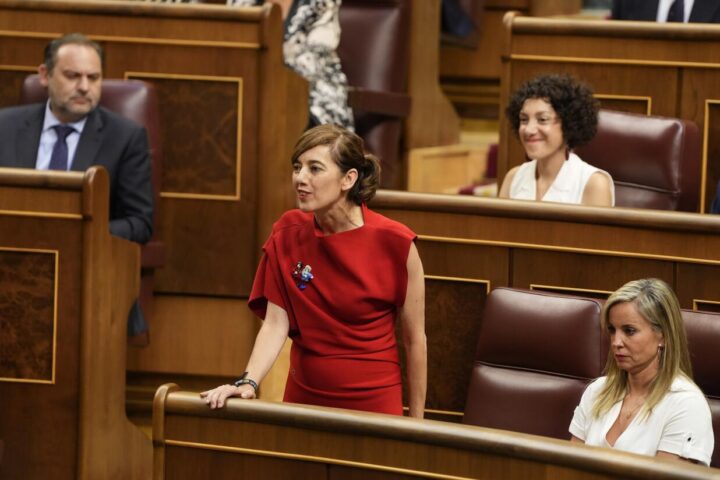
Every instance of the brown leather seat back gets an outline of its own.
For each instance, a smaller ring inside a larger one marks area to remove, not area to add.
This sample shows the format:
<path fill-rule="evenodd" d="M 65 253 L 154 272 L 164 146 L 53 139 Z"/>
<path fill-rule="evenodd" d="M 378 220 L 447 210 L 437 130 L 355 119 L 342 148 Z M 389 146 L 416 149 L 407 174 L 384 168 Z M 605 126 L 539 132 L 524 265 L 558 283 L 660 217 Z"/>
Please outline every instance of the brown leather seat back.
<path fill-rule="evenodd" d="M 711 409 L 712 414 L 715 445 L 711 462 L 711 466 L 720 468 L 720 333 L 720 314 L 706 312 L 683 310 L 682 313 L 687 334 L 694 380 L 706 396 Z"/>
<path fill-rule="evenodd" d="M 607 345 L 599 328 L 601 303 L 596 300 L 499 287 L 489 294 L 480 328 L 476 356 L 471 376 L 463 423 L 565 439 L 569 438 L 568 428 L 574 411 L 588 382 L 601 375 L 607 353 Z"/>
<path fill-rule="evenodd" d="M 341 38 L 338 53 L 350 86 L 369 90 L 402 93 L 407 93 L 408 70 L 410 11 L 411 5 L 409 0 L 344 0 L 340 9 Z M 379 157 L 382 163 L 382 185 L 386 188 L 403 188 L 405 175 L 400 156 L 402 120 L 396 117 L 355 109 L 354 113 L 357 133 L 364 139 L 367 150 Z"/>
<path fill-rule="evenodd" d="M 599 116 L 598 132 L 590 143 L 576 149 L 577 154 L 585 161 L 610 173 L 615 184 L 617 206 L 695 212 L 699 211 L 701 158 L 701 138 L 697 126 L 692 122 L 674 118 L 641 115 L 602 109 Z"/>

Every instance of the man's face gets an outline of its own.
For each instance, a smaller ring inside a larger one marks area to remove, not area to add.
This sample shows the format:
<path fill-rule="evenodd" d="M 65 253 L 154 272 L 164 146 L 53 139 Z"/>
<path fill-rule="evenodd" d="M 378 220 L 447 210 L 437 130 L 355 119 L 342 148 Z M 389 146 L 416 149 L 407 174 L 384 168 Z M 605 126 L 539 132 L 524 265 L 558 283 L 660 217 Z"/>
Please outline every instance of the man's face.
<path fill-rule="evenodd" d="M 102 70 L 100 57 L 94 49 L 88 46 L 76 44 L 67 44 L 60 47 L 57 53 L 53 70 L 49 72 L 43 63 L 38 68 L 41 84 L 47 87 L 50 101 L 50 107 L 54 115 L 63 123 L 69 123 L 79 121 L 91 112 L 97 105 L 100 99 L 101 91 Z"/>

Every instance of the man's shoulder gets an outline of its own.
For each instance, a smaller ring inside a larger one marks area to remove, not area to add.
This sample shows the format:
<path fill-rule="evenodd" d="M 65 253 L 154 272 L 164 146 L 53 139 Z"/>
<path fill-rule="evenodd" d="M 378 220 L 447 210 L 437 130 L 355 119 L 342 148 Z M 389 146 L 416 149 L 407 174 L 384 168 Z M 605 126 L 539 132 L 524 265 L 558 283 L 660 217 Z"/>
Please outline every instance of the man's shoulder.
<path fill-rule="evenodd" d="M 39 120 L 43 118 L 45 103 L 34 103 L 36 104 L 31 104 L 12 106 L 0 109 L 0 122 L 7 122 L 11 121 L 15 123 L 26 119 L 30 119 L 34 116 L 38 116 Z"/>
<path fill-rule="evenodd" d="M 103 126 L 107 126 L 115 129 L 120 128 L 130 130 L 143 129 L 144 127 L 137 122 L 129 118 L 120 115 L 102 106 L 98 106 L 89 116 L 94 116 L 102 122 Z"/>

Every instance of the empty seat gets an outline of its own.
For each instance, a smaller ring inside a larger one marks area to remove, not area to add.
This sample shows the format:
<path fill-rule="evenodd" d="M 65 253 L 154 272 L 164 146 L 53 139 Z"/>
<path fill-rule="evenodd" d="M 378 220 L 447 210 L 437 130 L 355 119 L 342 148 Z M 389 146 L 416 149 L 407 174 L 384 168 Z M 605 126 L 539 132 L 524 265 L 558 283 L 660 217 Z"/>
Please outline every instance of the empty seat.
<path fill-rule="evenodd" d="M 590 143 L 576 149 L 576 153 L 585 161 L 610 173 L 615 183 L 616 206 L 694 212 L 700 212 L 701 137 L 698 128 L 693 122 L 675 118 L 641 115 L 609 110 L 601 110 L 599 115 L 598 132 Z"/>
<path fill-rule="evenodd" d="M 476 356 L 471 376 L 463 423 L 565 439 L 570 437 L 568 429 L 574 411 L 588 383 L 602 373 L 607 353 L 607 342 L 603 338 L 599 324 L 601 304 L 598 300 L 498 287 L 488 297 L 479 334 Z"/>
<path fill-rule="evenodd" d="M 720 347 L 720 314 L 706 312 L 683 310 L 682 313 L 687 335 L 694 380 L 706 396 L 710 406 L 712 414 L 715 445 L 711 462 L 711 466 L 720 468 L 720 362 L 718 354 Z"/>

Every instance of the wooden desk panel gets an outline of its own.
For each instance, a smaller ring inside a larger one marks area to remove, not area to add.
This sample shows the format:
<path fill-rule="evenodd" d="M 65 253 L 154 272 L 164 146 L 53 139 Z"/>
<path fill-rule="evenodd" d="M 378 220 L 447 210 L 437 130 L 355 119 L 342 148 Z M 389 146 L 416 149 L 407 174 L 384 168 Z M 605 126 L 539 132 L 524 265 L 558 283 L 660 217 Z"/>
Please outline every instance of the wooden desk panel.
<path fill-rule="evenodd" d="M 371 204 L 371 208 L 408 226 L 419 235 L 418 246 L 427 277 L 426 317 L 429 355 L 429 386 L 440 381 L 444 388 L 428 388 L 429 417 L 458 422 L 463 410 L 469 376 L 463 373 L 473 358 L 477 338 L 471 331 L 481 324 L 485 296 L 467 286 L 475 282 L 486 282 L 491 289 L 500 286 L 532 289 L 603 298 L 629 280 L 648 277 L 662 278 L 674 288 L 683 308 L 720 309 L 720 217 L 692 214 L 620 208 L 603 208 L 508 200 L 381 191 Z M 440 284 L 434 278 L 452 278 Z"/>
<path fill-rule="evenodd" d="M 710 478 L 717 475 L 704 467 L 575 444 L 564 441 L 498 430 L 335 409 L 288 404 L 230 399 L 226 407 L 218 411 L 211 411 L 196 393 L 177 391 L 177 385 L 163 385 L 155 395 L 153 432 L 155 461 L 154 480 L 196 478 L 196 473 L 221 478 L 244 477 L 284 479 L 308 478 L 319 479 L 400 479 L 423 478 L 448 479 L 557 479 L 664 478 L 693 479 Z"/>
<path fill-rule="evenodd" d="M 720 39 L 720 25 L 686 24 L 670 25 L 651 22 L 621 22 L 595 20 L 545 19 L 524 17 L 508 14 L 505 18 L 505 41 L 501 90 L 501 105 L 506 105 L 511 93 L 520 83 L 540 73 L 553 72 L 570 73 L 591 84 L 596 92 L 613 107 L 636 111 L 632 102 L 625 108 L 611 97 L 636 97 L 649 99 L 652 114 L 676 117 L 694 121 L 704 133 L 703 178 L 700 186 L 703 211 L 708 211 L 720 176 L 720 165 L 716 155 L 720 148 L 720 132 L 717 101 L 720 84 L 720 53 L 715 46 Z M 524 154 L 504 122 L 501 129 L 498 171 L 500 179 L 512 167 L 523 162 Z"/>
<path fill-rule="evenodd" d="M 479 32 L 479 37 L 477 46 L 473 48 L 443 45 L 440 51 L 440 75 L 446 77 L 489 80 L 499 82 L 501 74 L 501 58 L 503 51 L 503 47 L 501 39 L 504 35 L 503 18 L 508 11 L 518 11 L 525 15 L 536 16 L 566 15 L 579 13 L 581 6 L 581 2 L 577 0 L 483 0 L 483 8 L 478 8 L 474 20 Z"/>
<path fill-rule="evenodd" d="M 5 443 L 5 455 L 0 466 L 0 478 L 54 479 L 87 478 L 147 478 L 150 472 L 151 443 L 128 421 L 124 410 L 126 327 L 127 314 L 139 290 L 139 249 L 137 245 L 111 236 L 108 230 L 108 176 L 104 170 L 94 167 L 83 174 L 0 169 L 0 270 L 2 289 L 0 304 L 0 349 L 3 359 L 0 374 L 2 405 L 0 412 L 0 435 Z"/>

